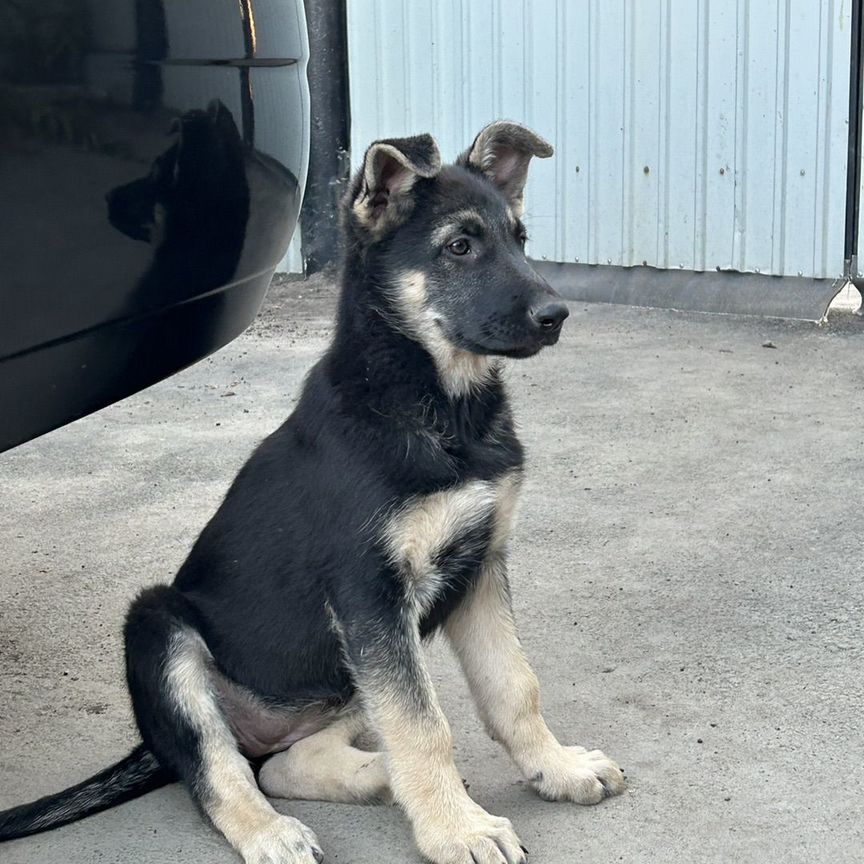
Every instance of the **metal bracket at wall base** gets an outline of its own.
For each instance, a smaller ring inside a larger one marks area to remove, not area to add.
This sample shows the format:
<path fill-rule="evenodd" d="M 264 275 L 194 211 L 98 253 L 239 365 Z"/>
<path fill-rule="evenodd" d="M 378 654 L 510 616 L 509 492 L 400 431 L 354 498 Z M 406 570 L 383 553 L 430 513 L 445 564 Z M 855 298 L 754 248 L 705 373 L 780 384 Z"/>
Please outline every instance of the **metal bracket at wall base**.
<path fill-rule="evenodd" d="M 858 256 L 853 254 L 845 263 L 845 272 L 849 281 L 858 291 L 861 297 L 861 304 L 855 311 L 856 315 L 864 317 L 864 275 L 859 270 Z"/>
<path fill-rule="evenodd" d="M 824 279 L 797 277 L 781 277 L 733 271 L 715 271 L 701 272 L 659 269 L 645 266 L 626 267 L 533 261 L 533 266 L 564 299 L 723 314 L 733 314 L 794 319 L 820 322 L 824 320 L 831 301 L 847 282 L 846 278 Z"/>

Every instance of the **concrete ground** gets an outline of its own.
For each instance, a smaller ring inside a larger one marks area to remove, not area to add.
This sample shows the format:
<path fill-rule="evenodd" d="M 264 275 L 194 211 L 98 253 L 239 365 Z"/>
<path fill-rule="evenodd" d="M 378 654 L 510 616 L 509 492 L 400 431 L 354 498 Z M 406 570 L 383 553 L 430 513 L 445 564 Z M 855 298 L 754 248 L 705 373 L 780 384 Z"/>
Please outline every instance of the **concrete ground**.
<path fill-rule="evenodd" d="M 823 326 L 591 305 L 574 305 L 560 345 L 536 359 L 512 364 L 507 376 L 529 456 L 529 478 L 512 547 L 512 578 L 523 641 L 543 684 L 546 717 L 563 741 L 603 748 L 626 768 L 630 791 L 593 809 L 545 803 L 534 796 L 496 745 L 485 738 L 445 645 L 431 649 L 440 696 L 455 731 L 457 761 L 476 799 L 491 812 L 510 817 L 535 863 L 854 862 L 864 861 L 864 722 L 862 538 L 864 534 L 864 321 L 844 314 Z M 253 446 L 291 411 L 305 372 L 326 345 L 333 291 L 323 283 L 282 285 L 252 329 L 215 356 L 145 392 L 0 457 L 0 808 L 42 795 L 79 780 L 124 754 L 136 739 L 124 690 L 119 632 L 125 606 L 140 587 L 169 579 Z M 3 864 L 233 862 L 233 853 L 200 819 L 183 790 L 174 785 L 82 823 L 2 847 Z M 396 808 L 292 803 L 279 806 L 314 827 L 331 863 L 418 862 L 405 821 Z"/>

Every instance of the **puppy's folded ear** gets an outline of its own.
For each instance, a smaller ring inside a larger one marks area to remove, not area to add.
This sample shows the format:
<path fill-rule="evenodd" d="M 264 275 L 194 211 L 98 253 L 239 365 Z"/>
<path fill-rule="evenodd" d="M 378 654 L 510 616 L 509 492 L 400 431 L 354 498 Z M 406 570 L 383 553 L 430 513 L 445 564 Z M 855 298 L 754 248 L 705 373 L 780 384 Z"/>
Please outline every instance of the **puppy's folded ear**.
<path fill-rule="evenodd" d="M 540 136 L 518 123 L 507 121 L 497 121 L 488 125 L 478 134 L 470 148 L 459 158 L 459 164 L 474 168 L 485 174 L 504 194 L 517 217 L 522 216 L 524 188 L 527 178 L 528 165 L 532 157 L 547 158 L 553 155 L 553 147 Z"/>
<path fill-rule="evenodd" d="M 362 167 L 355 177 L 348 192 L 346 204 L 361 226 L 375 233 L 380 233 L 385 228 L 396 224 L 408 216 L 413 205 L 411 191 L 418 179 L 435 177 L 441 171 L 441 158 L 436 142 L 429 134 L 409 138 L 381 140 L 373 143 L 366 151 Z"/>

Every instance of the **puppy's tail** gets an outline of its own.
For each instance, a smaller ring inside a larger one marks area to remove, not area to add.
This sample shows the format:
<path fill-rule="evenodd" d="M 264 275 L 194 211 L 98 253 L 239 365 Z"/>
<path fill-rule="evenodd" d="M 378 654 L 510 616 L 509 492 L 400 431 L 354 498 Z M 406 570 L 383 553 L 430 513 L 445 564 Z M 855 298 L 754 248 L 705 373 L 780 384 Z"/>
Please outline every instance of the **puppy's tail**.
<path fill-rule="evenodd" d="M 0 842 L 17 838 L 55 828 L 97 813 L 130 800 L 172 782 L 175 778 L 158 763 L 154 755 L 142 745 L 136 747 L 127 757 L 85 781 L 58 793 L 0 812 Z"/>

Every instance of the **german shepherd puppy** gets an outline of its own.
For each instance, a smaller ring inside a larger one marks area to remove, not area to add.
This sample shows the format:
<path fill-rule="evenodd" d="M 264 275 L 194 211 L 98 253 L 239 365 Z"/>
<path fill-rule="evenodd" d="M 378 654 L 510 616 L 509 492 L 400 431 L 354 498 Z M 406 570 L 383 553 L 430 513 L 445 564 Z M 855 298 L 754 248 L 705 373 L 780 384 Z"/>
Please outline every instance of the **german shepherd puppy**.
<path fill-rule="evenodd" d="M 411 821 L 418 848 L 434 864 L 520 864 L 526 855 L 509 821 L 489 814 L 470 799 L 453 761 L 450 731 L 424 663 L 423 639 L 442 629 L 455 650 L 486 726 L 543 798 L 590 804 L 623 790 L 622 772 L 604 753 L 560 745 L 540 714 L 538 682 L 519 644 L 511 608 L 505 551 L 524 463 L 499 369 L 500 357 L 527 357 L 556 342 L 568 310 L 524 258 L 523 191 L 531 156 L 550 157 L 552 146 L 519 124 L 498 121 L 484 128 L 455 165 L 442 166 L 437 146 L 429 135 L 373 142 L 342 204 L 345 256 L 337 324 L 331 346 L 309 375 L 295 412 L 253 453 L 171 584 L 147 589 L 133 602 L 124 627 L 128 684 L 142 742 L 128 757 L 76 787 L 0 814 L 0 839 L 19 837 L 74 821 L 179 779 L 247 864 L 311 864 L 324 858 L 312 830 L 272 808 L 262 792 L 276 797 L 363 802 L 396 799 Z M 358 749 L 358 740 L 371 732 L 381 752 Z M 250 766 L 269 756 L 257 779 Z"/>

